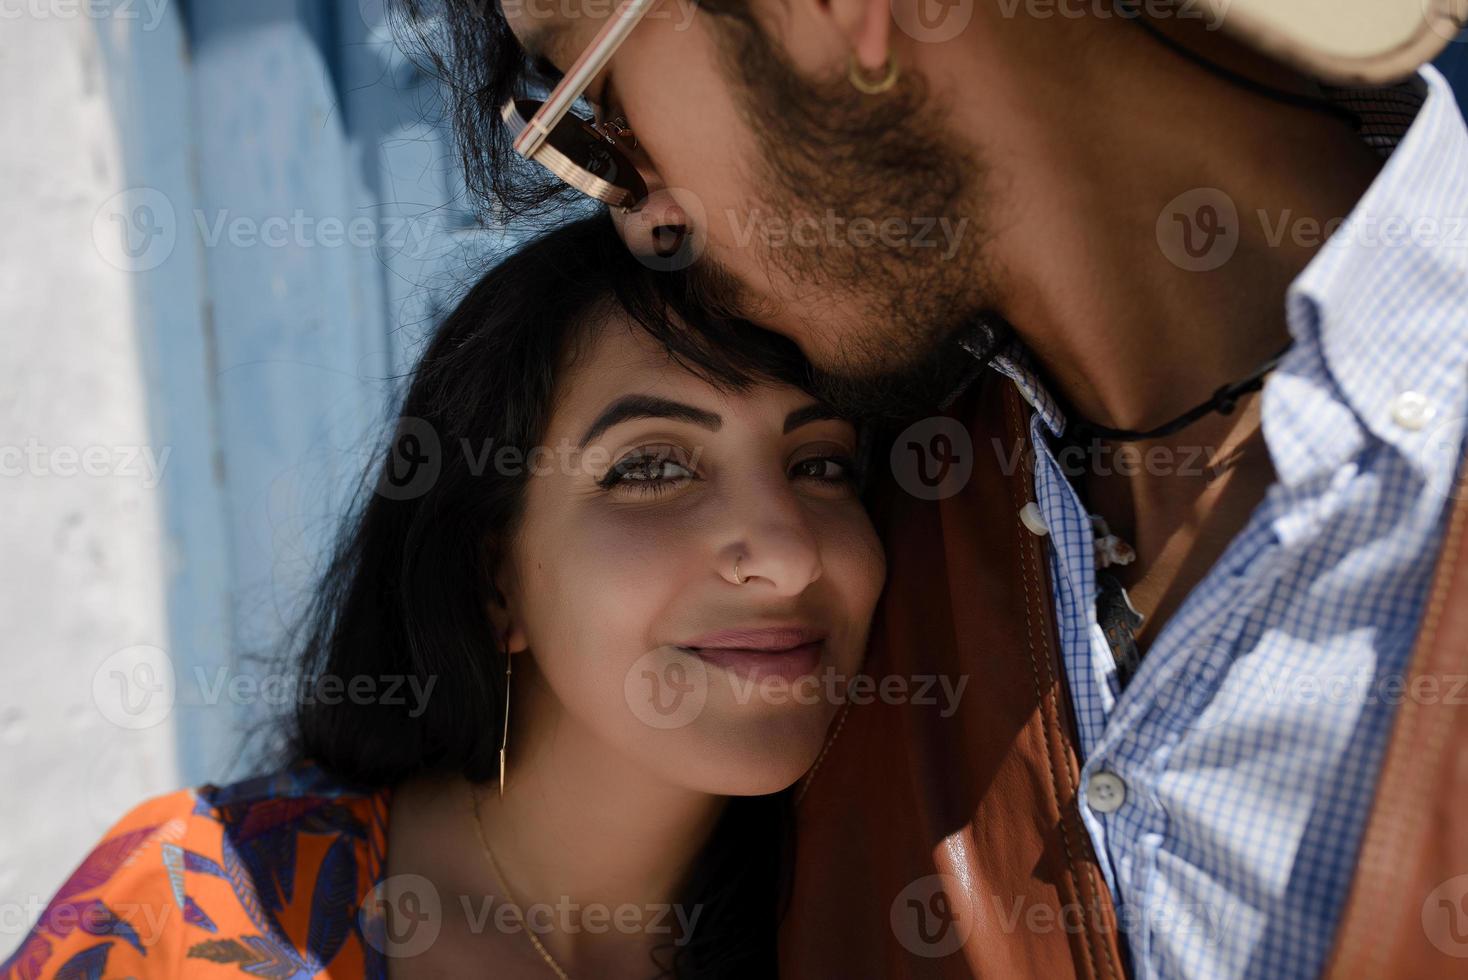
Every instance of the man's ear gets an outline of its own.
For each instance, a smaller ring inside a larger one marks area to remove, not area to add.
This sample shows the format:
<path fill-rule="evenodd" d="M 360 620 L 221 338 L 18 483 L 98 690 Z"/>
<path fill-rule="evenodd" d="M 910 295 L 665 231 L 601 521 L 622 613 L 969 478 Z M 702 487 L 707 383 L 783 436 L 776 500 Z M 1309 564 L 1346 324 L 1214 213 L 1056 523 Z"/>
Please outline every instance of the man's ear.
<path fill-rule="evenodd" d="M 890 0 L 814 0 L 828 9 L 830 18 L 847 42 L 858 63 L 868 74 L 880 75 L 886 64 L 892 41 L 892 19 Z"/>
<path fill-rule="evenodd" d="M 798 70 L 812 75 L 828 73 L 833 69 L 845 74 L 849 57 L 854 56 L 867 75 L 879 75 L 886 61 L 892 36 L 891 0 L 769 0 L 757 6 L 765 9 L 766 16 L 762 17 L 767 32 L 779 43 Z"/>

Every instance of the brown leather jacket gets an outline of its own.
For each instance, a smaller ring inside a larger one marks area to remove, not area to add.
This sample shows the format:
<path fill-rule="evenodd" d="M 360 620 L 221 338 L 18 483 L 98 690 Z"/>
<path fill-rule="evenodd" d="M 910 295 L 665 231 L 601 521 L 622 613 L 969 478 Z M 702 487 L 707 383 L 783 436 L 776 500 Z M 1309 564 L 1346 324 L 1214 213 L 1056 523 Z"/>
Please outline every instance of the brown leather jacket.
<path fill-rule="evenodd" d="M 949 718 L 908 684 L 909 698 L 854 698 L 843 708 L 820 760 L 798 789 L 796 875 L 780 945 L 781 975 L 792 978 L 917 977 L 1087 977 L 1117 980 L 1126 975 L 1113 904 L 1077 809 L 1078 758 L 1069 695 L 1058 657 L 1045 539 L 1028 530 L 1017 515 L 1033 497 L 1026 406 L 1012 384 L 989 372 L 949 412 L 967 427 L 975 448 L 973 473 L 956 496 L 924 502 L 890 484 L 876 489 L 874 500 L 888 553 L 890 587 L 876 618 L 866 672 L 876 677 L 969 679 Z M 1327 975 L 1364 978 L 1468 976 L 1468 958 L 1452 958 L 1428 936 L 1423 904 L 1442 881 L 1468 871 L 1468 708 L 1402 701 Z M 1468 542 L 1462 533 L 1468 510 L 1468 492 L 1460 492 L 1410 669 L 1412 676 L 1462 674 L 1468 661 Z M 1002 462 L 1018 449 L 1021 465 L 1006 475 Z M 998 438 L 1006 453 L 987 451 Z"/>

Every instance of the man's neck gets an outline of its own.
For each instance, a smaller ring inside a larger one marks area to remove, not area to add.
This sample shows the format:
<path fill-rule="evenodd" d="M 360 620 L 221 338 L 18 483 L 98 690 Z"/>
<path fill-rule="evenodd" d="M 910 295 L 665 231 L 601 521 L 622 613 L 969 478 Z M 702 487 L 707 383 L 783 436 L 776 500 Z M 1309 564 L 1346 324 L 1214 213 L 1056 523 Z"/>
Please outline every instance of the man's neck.
<path fill-rule="evenodd" d="M 993 173 L 987 187 L 992 256 L 1001 272 L 999 308 L 1020 332 L 1064 402 L 1089 421 L 1114 427 L 1146 429 L 1168 421 L 1259 366 L 1288 342 L 1284 293 L 1320 245 L 1320 230 L 1345 217 L 1374 177 L 1381 160 L 1340 120 L 1306 109 L 1285 106 L 1222 80 L 1162 46 L 1135 24 L 1094 21 L 1045 23 L 1080 47 L 1073 58 L 1035 58 L 1036 24 L 1013 27 L 1014 41 L 991 73 L 998 81 L 960 109 Z M 1307 84 L 1190 23 L 1163 24 L 1193 50 L 1279 88 L 1303 90 Z M 1000 116 L 997 101 L 1025 107 Z"/>
<path fill-rule="evenodd" d="M 1050 387 L 1071 414 L 1111 428 L 1151 431 L 1204 401 L 1222 386 L 1249 376 L 1289 342 L 1285 294 L 1333 226 L 1348 214 L 1380 169 L 1380 159 L 1339 119 L 1310 109 L 1288 106 L 1225 81 L 1158 42 L 1136 24 L 1091 18 L 1078 21 L 1017 19 L 974 42 L 993 45 L 973 62 L 989 79 L 956 112 L 992 173 L 985 189 L 999 307 L 1033 353 Z M 1245 524 L 1274 479 L 1255 394 L 1233 416 L 1211 415 L 1172 437 L 1132 446 L 1162 463 L 1125 469 L 1083 462 L 1077 482 L 1089 506 L 1137 549 L 1136 564 L 1115 569 L 1146 621 L 1138 641 L 1144 649 Z M 1311 84 L 1193 24 L 1175 21 L 1158 25 L 1198 54 L 1277 89 L 1305 95 Z M 1069 45 L 1070 56 L 1057 56 L 1056 45 Z M 1192 459 L 1197 474 L 1179 472 Z"/>

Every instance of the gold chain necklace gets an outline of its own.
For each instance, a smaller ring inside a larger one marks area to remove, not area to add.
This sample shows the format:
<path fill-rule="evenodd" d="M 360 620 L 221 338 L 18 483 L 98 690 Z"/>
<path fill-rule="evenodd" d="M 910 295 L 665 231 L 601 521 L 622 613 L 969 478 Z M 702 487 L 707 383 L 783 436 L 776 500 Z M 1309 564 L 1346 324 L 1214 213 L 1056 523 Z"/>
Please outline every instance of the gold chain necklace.
<path fill-rule="evenodd" d="M 515 902 L 504 880 L 484 833 L 480 812 L 479 795 L 473 782 L 468 783 L 472 804 L 474 822 L 483 850 L 500 889 L 505 898 L 515 910 L 516 917 L 534 947 L 547 964 L 561 980 L 569 980 L 568 975 L 544 946 L 526 921 L 522 911 Z"/>

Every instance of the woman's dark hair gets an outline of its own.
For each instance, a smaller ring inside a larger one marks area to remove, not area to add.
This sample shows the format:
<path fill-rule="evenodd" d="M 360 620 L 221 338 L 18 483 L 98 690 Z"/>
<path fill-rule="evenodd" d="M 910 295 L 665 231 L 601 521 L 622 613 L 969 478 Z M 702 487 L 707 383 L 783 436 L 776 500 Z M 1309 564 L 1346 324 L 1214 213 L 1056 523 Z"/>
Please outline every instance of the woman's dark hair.
<path fill-rule="evenodd" d="M 664 345 L 686 368 L 727 391 L 767 381 L 804 385 L 806 364 L 790 342 L 739 322 L 699 322 L 680 273 L 651 272 L 626 249 L 603 214 L 534 239 L 488 272 L 436 329 L 414 371 L 390 440 L 373 458 L 316 592 L 287 644 L 303 691 L 318 690 L 321 679 L 398 676 L 433 684 L 426 706 L 354 703 L 352 698 L 300 699 L 271 763 L 288 766 L 308 759 L 346 783 L 378 788 L 431 772 L 457 774 L 476 783 L 496 778 L 506 663 L 486 613 L 495 594 L 492 575 L 521 517 L 528 467 L 475 466 L 484 446 L 530 451 L 544 436 L 560 366 L 569 348 L 610 312 L 623 311 Z M 686 944 L 659 947 L 658 975 L 719 978 L 774 975 L 776 925 L 786 894 L 792 810 L 789 793 L 733 799 L 691 877 L 684 902 L 703 912 Z"/>

